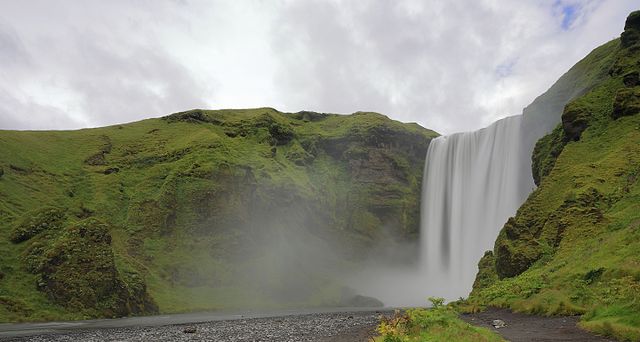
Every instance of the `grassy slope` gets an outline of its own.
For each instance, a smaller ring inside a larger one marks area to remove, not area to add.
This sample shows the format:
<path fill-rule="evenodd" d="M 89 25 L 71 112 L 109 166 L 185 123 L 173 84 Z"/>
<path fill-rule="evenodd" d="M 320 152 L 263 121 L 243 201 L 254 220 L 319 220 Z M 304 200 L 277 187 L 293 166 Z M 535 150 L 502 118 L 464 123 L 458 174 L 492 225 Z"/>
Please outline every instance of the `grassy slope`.
<path fill-rule="evenodd" d="M 491 305 L 511 308 L 520 311 L 542 314 L 584 314 L 582 324 L 587 329 L 629 340 L 640 340 L 640 181 L 640 118 L 638 114 L 637 75 L 640 58 L 637 39 L 622 44 L 617 40 L 607 45 L 615 44 L 615 49 L 606 57 L 614 62 L 605 64 L 607 77 L 567 106 L 563 115 L 563 124 L 538 143 L 534 156 L 534 173 L 540 184 L 513 218 L 506 224 L 496 242 L 494 253 L 487 253 L 480 263 L 480 270 L 469 301 L 473 305 Z M 638 28 L 630 24 L 640 13 L 633 13 L 627 23 L 626 36 L 640 37 Z M 615 106 L 624 107 L 627 115 L 616 119 L 614 113 Z"/>
<path fill-rule="evenodd" d="M 367 246 L 391 235 L 395 241 L 409 240 L 417 234 L 423 157 L 429 142 L 436 134 L 415 124 L 403 124 L 374 113 L 358 113 L 347 116 L 312 113 L 284 114 L 268 108 L 245 110 L 193 111 L 122 125 L 74 131 L 0 131 L 0 257 L 0 321 L 66 319 L 120 315 L 113 312 L 114 300 L 132 314 L 130 298 L 145 286 L 161 312 L 170 312 L 231 307 L 309 304 L 326 304 L 340 289 L 329 277 L 336 271 L 326 266 L 335 262 L 347 270 L 366 254 Z M 80 268 L 91 274 L 111 274 L 105 287 L 113 290 L 105 295 L 92 290 L 101 279 L 85 281 L 82 285 L 91 295 L 75 294 L 64 289 L 70 271 Z M 69 233 L 83 226 L 108 226 L 109 238 L 95 242 L 106 255 L 75 255 L 73 244 L 88 244 L 87 236 Z M 35 223 L 27 220 L 50 206 L 61 208 L 67 214 L 60 225 L 45 221 Z M 8 241 L 15 229 L 38 230 L 46 227 L 32 238 L 18 243 Z M 284 304 L 279 296 L 300 288 L 310 289 Z M 88 266 L 103 257 L 107 267 L 96 271 Z M 291 239 L 298 239 L 303 250 L 291 249 Z M 80 301 L 76 306 L 68 304 L 68 295 Z M 304 273 L 311 265 L 317 269 L 312 275 Z M 139 313 L 154 312 L 152 304 Z"/>

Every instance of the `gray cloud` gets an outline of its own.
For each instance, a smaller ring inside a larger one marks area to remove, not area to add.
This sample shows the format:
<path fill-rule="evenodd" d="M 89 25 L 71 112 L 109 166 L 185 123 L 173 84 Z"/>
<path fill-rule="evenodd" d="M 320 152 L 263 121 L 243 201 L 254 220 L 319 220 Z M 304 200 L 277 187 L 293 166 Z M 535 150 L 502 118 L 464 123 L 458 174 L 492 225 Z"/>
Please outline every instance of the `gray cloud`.
<path fill-rule="evenodd" d="M 502 117 L 516 114 L 591 49 L 620 34 L 626 15 L 640 4 L 640 0 L 626 1 L 602 0 L 514 1 L 337 1 L 153 1 L 74 1 L 53 3 L 49 1 L 1 2 L 0 12 L 0 129 L 57 129 L 104 125 L 137 120 L 195 107 L 214 108 L 272 106 L 285 111 L 310 110 L 347 113 L 359 110 L 379 111 L 401 121 L 414 121 L 444 133 L 476 129 Z"/>

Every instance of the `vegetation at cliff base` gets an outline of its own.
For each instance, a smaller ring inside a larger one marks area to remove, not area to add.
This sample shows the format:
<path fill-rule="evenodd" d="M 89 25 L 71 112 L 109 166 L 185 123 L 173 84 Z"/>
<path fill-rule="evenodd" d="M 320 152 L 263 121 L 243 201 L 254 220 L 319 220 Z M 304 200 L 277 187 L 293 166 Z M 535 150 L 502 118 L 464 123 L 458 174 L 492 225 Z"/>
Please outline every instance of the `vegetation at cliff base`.
<path fill-rule="evenodd" d="M 426 309 L 419 308 L 415 309 L 410 309 L 405 312 L 399 310 L 391 317 L 383 317 L 377 329 L 380 336 L 376 337 L 375 341 L 382 342 L 441 341 L 480 342 L 494 342 L 504 341 L 499 335 L 487 329 L 473 326 L 463 321 L 458 317 L 458 313 L 450 306 L 443 305 L 443 299 L 439 298 L 430 298 L 433 307 Z"/>

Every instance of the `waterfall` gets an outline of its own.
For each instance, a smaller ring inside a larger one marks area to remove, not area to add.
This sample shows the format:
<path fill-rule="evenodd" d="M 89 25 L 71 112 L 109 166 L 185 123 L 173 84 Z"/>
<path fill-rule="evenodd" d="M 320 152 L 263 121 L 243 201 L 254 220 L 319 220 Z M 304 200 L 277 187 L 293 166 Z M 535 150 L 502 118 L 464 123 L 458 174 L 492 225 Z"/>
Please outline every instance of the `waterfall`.
<path fill-rule="evenodd" d="M 477 270 L 477 264 L 485 251 L 493 249 L 494 242 L 500 230 L 509 217 L 513 215 L 534 187 L 529 170 L 522 170 L 530 166 L 528 147 L 522 143 L 522 115 L 505 118 L 479 131 L 454 134 L 437 138 L 431 142 L 426 158 L 423 182 L 421 230 L 421 260 L 428 293 L 433 296 L 443 297 L 450 300 L 469 295 Z"/>
<path fill-rule="evenodd" d="M 546 92 L 537 98 L 518 115 L 500 120 L 485 128 L 472 132 L 458 133 L 433 139 L 430 143 L 425 162 L 421 206 L 420 259 L 416 265 L 386 267 L 382 266 L 372 267 L 354 277 L 351 285 L 362 293 L 376 297 L 389 306 L 407 306 L 426 305 L 427 297 L 434 296 L 452 300 L 468 296 L 478 270 L 477 265 L 484 252 L 492 249 L 497 235 L 508 218 L 514 215 L 534 187 L 531 170 L 531 155 L 536 142 L 559 123 L 565 104 L 585 92 L 607 75 L 603 73 L 596 78 L 585 72 L 580 62 L 566 73 Z M 610 70 L 605 66 L 601 70 Z"/>

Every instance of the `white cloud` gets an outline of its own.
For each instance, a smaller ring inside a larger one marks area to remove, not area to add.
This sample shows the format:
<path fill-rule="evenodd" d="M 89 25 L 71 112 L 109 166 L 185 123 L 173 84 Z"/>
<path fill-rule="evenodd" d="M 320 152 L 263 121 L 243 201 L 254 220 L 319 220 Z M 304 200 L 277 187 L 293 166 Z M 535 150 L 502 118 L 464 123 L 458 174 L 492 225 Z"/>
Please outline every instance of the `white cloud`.
<path fill-rule="evenodd" d="M 270 106 L 286 111 L 310 110 L 347 113 L 359 110 L 379 111 L 401 121 L 414 121 L 444 133 L 481 128 L 501 117 L 517 113 L 552 84 L 566 70 L 595 47 L 620 35 L 627 14 L 640 6 L 640 0 L 626 1 L 605 0 L 513 1 L 484 0 L 424 1 L 149 1 L 83 1 L 71 2 L 29 1 L 0 3 L 0 128 L 15 129 L 75 128 L 120 123 L 197 107 L 216 108 Z"/>

